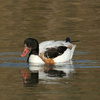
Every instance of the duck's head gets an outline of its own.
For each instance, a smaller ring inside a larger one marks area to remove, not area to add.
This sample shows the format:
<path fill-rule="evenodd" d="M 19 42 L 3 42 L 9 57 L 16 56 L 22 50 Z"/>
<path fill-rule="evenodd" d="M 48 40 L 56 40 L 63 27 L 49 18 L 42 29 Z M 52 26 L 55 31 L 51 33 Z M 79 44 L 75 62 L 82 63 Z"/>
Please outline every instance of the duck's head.
<path fill-rule="evenodd" d="M 33 54 L 38 55 L 39 51 L 39 45 L 37 40 L 32 38 L 27 38 L 26 40 L 25 38 L 24 45 L 24 49 L 21 55 L 21 57 L 24 57 L 30 50 L 30 54 Z"/>

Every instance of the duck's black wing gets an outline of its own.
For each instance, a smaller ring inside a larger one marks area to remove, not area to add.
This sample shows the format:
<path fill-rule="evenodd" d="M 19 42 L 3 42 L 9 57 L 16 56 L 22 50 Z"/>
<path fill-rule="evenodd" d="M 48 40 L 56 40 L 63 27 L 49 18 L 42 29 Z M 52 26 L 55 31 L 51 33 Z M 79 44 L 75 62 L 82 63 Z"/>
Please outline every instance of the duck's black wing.
<path fill-rule="evenodd" d="M 52 48 L 54 47 L 50 48 L 47 48 L 45 52 L 44 53 L 44 57 L 48 58 L 52 59 L 50 58 L 54 58 L 58 56 L 59 56 L 64 53 L 64 51 L 68 48 L 64 46 L 60 46 L 58 47 Z"/>

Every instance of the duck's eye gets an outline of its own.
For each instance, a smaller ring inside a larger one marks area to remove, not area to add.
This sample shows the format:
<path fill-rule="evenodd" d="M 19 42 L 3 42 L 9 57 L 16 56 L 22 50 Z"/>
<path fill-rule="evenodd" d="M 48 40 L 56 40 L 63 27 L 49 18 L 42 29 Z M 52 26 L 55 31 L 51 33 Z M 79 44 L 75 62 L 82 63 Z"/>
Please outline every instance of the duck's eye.
<path fill-rule="evenodd" d="M 29 49 L 30 51 L 30 48 L 26 47 L 28 51 Z"/>
<path fill-rule="evenodd" d="M 27 48 L 27 50 L 29 50 L 29 46 L 28 48 L 26 44 L 23 46 Z"/>

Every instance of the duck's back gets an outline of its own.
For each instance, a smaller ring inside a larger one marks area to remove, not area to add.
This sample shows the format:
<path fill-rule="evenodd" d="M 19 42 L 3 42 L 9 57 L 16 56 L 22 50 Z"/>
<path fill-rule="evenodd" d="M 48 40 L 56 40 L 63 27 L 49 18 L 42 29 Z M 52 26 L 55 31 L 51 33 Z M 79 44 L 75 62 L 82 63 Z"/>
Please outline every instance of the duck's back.
<path fill-rule="evenodd" d="M 39 48 L 41 54 L 43 55 L 42 58 L 53 59 L 55 63 L 56 62 L 64 62 L 70 60 L 72 58 L 74 50 L 76 46 L 77 45 L 73 45 L 72 43 L 69 42 L 71 41 L 46 41 L 39 44 L 40 47 Z"/>
<path fill-rule="evenodd" d="M 67 48 L 68 47 L 62 46 L 57 47 L 47 48 L 45 52 L 44 53 L 44 57 L 51 59 L 61 55 L 64 53 Z"/>
<path fill-rule="evenodd" d="M 45 41 L 40 43 L 39 46 L 39 53 L 43 53 L 44 49 L 49 45 L 53 43 L 54 43 L 53 39 L 52 41 Z"/>

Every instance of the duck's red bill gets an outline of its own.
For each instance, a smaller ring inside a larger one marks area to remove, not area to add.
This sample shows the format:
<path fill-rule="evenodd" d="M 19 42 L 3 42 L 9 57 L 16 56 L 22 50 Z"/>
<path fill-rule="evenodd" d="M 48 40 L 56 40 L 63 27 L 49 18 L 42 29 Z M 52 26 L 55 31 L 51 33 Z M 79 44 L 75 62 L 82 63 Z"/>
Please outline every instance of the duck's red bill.
<path fill-rule="evenodd" d="M 19 56 L 23 57 L 27 55 L 26 54 L 30 51 L 25 47 L 27 46 L 25 46 L 23 51 L 21 55 Z"/>

